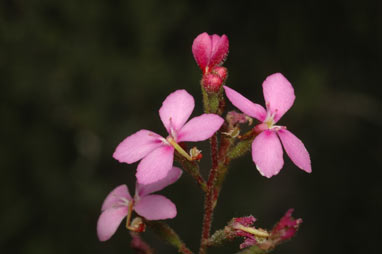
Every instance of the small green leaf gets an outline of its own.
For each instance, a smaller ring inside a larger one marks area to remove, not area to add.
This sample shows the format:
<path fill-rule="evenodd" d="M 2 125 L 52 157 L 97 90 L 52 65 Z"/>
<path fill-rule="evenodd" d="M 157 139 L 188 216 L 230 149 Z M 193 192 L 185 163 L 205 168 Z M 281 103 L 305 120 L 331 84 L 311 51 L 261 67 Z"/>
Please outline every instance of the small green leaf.
<path fill-rule="evenodd" d="M 249 139 L 251 140 L 246 140 L 238 142 L 228 153 L 228 158 L 232 160 L 242 156 L 247 152 L 250 150 L 253 139 Z"/>

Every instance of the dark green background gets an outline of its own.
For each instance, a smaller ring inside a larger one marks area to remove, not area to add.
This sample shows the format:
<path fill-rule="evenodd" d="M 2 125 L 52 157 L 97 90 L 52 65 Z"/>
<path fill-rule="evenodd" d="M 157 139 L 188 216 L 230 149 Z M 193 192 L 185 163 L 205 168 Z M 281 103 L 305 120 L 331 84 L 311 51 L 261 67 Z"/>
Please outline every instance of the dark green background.
<path fill-rule="evenodd" d="M 285 166 L 279 175 L 268 180 L 258 173 L 249 155 L 233 163 L 217 207 L 213 229 L 221 228 L 234 216 L 255 215 L 258 226 L 270 228 L 290 206 L 296 209 L 295 216 L 305 219 L 295 240 L 280 247 L 275 253 L 375 253 L 381 234 L 380 212 L 381 186 L 381 69 L 381 1 L 375 1 L 249 1 L 150 1 L 94 0 L 90 1 L 2 0 L 0 6 L 0 174 L 1 188 L 0 253 L 130 253 L 128 232 L 121 227 L 115 236 L 105 244 L 97 241 L 95 227 L 103 199 L 117 185 L 127 183 L 133 190 L 136 165 L 120 164 L 111 157 L 115 147 L 127 136 L 143 128 L 165 135 L 157 112 L 164 98 L 174 90 L 184 88 L 194 96 L 197 104 L 194 115 L 201 114 L 200 73 L 191 54 L 192 41 L 201 32 L 226 34 L 230 41 L 230 53 L 225 65 L 229 70 L 228 85 L 257 102 L 263 104 L 261 84 L 265 77 L 275 72 L 282 72 L 293 84 L 296 94 L 295 106 L 280 120 L 304 142 L 311 156 L 313 173 L 309 175 L 300 170 L 285 156 Z M 178 217 L 169 222 L 195 251 L 198 247 L 201 227 L 202 195 L 188 175 L 184 174 L 180 181 L 161 192 L 177 203 Z M 177 252 L 148 232 L 144 235 L 161 254 Z M 240 245 L 238 241 L 210 253 L 234 253 Z"/>

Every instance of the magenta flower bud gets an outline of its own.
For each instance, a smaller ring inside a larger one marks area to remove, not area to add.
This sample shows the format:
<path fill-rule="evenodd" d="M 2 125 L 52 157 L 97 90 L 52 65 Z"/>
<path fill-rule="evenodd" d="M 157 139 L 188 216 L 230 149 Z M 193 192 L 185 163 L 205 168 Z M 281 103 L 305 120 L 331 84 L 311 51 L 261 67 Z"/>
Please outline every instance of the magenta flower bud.
<path fill-rule="evenodd" d="M 289 209 L 272 230 L 271 235 L 272 240 L 277 243 L 291 239 L 294 236 L 298 229 L 300 224 L 302 223 L 302 218 L 296 219 L 295 220 L 292 216 L 294 209 Z"/>
<path fill-rule="evenodd" d="M 212 68 L 221 64 L 224 62 L 226 55 L 227 57 L 229 47 L 229 43 L 228 39 L 226 35 L 219 36 L 215 34 L 209 35 L 205 32 L 195 38 L 192 46 L 192 50 L 195 60 L 199 66 L 203 73 L 208 73 Z"/>
<path fill-rule="evenodd" d="M 208 93 L 217 93 L 220 89 L 223 83 L 223 81 L 220 77 L 219 75 L 212 73 L 208 73 L 204 75 L 202 81 L 203 86 Z"/>
<path fill-rule="evenodd" d="M 216 66 L 218 67 L 214 67 L 211 72 L 217 74 L 223 81 L 223 83 L 226 79 L 228 74 L 227 68 L 220 66 Z"/>

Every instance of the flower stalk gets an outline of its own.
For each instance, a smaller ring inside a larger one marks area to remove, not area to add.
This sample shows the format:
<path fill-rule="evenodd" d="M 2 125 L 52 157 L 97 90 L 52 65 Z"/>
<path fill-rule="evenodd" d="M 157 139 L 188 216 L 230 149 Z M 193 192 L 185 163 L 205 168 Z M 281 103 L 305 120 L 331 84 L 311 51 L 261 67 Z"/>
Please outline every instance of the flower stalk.
<path fill-rule="evenodd" d="M 188 254 L 193 254 L 193 253 L 184 243 L 180 238 L 176 232 L 167 224 L 163 222 L 159 221 L 146 221 L 147 224 L 154 233 L 155 233 L 162 239 L 168 243 L 176 248 L 177 248 L 179 253 Z"/>
<path fill-rule="evenodd" d="M 200 173 L 199 164 L 195 161 L 190 161 L 185 158 L 178 153 L 175 153 L 175 159 L 181 164 L 183 169 L 193 177 L 195 181 L 201 189 L 205 192 L 207 192 L 207 184 L 205 180 L 201 174 Z"/>

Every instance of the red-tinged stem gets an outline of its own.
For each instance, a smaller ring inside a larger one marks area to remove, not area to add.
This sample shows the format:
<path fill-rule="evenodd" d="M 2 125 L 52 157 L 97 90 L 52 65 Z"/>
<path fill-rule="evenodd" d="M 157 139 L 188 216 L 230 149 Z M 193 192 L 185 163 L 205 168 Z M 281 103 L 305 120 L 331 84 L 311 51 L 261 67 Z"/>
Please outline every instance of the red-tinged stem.
<path fill-rule="evenodd" d="M 215 188 L 214 187 L 216 181 L 218 169 L 218 155 L 217 140 L 217 136 L 215 133 L 210 140 L 211 145 L 212 167 L 208 178 L 207 185 L 207 190 L 205 198 L 204 207 L 204 215 L 203 220 L 202 233 L 200 249 L 199 254 L 207 254 L 207 246 L 210 233 L 213 216 L 215 198 L 216 196 L 214 192 Z"/>
<path fill-rule="evenodd" d="M 216 169 L 218 165 L 218 155 L 217 138 L 217 134 L 215 133 L 211 138 L 210 142 L 211 144 L 211 149 L 212 165 L 212 169 Z M 210 179 L 213 177 L 213 173 L 211 170 L 208 181 L 208 185 L 214 184 L 213 183 L 213 179 Z"/>
<path fill-rule="evenodd" d="M 187 248 L 187 247 L 183 245 L 178 251 L 181 253 L 186 254 L 193 254 L 193 252 Z"/>

